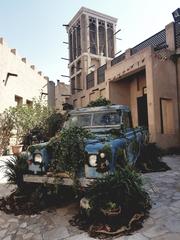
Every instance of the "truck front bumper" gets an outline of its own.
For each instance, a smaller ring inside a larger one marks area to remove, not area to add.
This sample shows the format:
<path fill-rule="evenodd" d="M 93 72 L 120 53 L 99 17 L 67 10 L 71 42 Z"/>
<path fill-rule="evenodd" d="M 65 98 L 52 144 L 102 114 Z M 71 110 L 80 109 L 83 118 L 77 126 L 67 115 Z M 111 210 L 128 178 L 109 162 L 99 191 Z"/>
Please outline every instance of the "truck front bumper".
<path fill-rule="evenodd" d="M 74 183 L 72 179 L 67 177 L 51 177 L 44 175 L 43 176 L 35 175 L 26 174 L 22 176 L 24 177 L 23 178 L 24 182 L 37 183 L 55 184 L 56 184 L 68 186 L 72 186 Z M 79 178 L 79 180 L 80 186 L 84 187 L 88 187 L 94 180 L 95 179 Z"/>

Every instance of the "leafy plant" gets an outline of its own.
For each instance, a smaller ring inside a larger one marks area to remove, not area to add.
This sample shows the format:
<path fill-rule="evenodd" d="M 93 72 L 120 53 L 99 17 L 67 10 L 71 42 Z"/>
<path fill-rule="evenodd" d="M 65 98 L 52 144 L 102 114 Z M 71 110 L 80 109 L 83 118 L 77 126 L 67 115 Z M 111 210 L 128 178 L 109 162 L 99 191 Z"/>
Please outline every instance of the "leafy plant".
<path fill-rule="evenodd" d="M 117 204 L 111 201 L 110 201 L 106 203 L 104 207 L 106 207 L 104 208 L 110 211 L 116 209 L 118 207 Z"/>
<path fill-rule="evenodd" d="M 75 219 L 75 223 L 87 228 L 92 236 L 95 234 L 102 232 L 111 235 L 131 229 L 132 222 L 141 220 L 147 215 L 151 205 L 149 196 L 143 187 L 143 183 L 140 175 L 131 167 L 126 164 L 126 167 L 118 169 L 115 174 L 106 176 L 104 179 L 98 179 L 93 183 L 88 188 L 85 193 L 85 197 L 81 203 L 81 209 L 79 213 Z"/>
<path fill-rule="evenodd" d="M 141 148 L 141 153 L 139 158 L 138 159 L 136 163 L 136 168 L 143 172 L 161 171 L 163 171 L 170 170 L 170 169 L 167 164 L 161 161 L 162 155 L 163 155 L 163 151 L 154 143 L 150 143 L 148 144 L 143 146 L 142 150 Z"/>
<path fill-rule="evenodd" d="M 8 146 L 10 141 L 10 139 L 12 135 L 12 130 L 14 126 L 14 123 L 11 117 L 11 114 L 7 111 L 9 110 L 5 110 L 1 115 L 0 113 L 0 151 L 1 151 L 0 155 L 4 153 Z"/>
<path fill-rule="evenodd" d="M 44 125 L 43 127 L 38 125 L 38 122 L 36 126 L 27 133 L 26 134 L 23 138 L 23 142 L 24 148 L 25 149 L 30 145 L 34 144 L 35 143 L 47 142 L 50 138 L 55 136 L 62 128 L 65 118 L 65 116 L 60 113 L 52 112 L 49 116 L 45 117 L 44 121 Z"/>
<path fill-rule="evenodd" d="M 65 121 L 65 116 L 64 116 L 60 113 L 53 112 L 48 118 L 47 120 L 48 128 L 48 136 L 50 137 L 54 137 L 57 133 L 59 131 L 62 129 L 64 121 Z"/>
<path fill-rule="evenodd" d="M 28 146 L 39 143 L 46 142 L 50 139 L 49 138 L 48 134 L 46 130 L 38 127 L 36 127 L 32 129 L 23 137 L 23 141 L 22 142 L 24 150 L 27 149 Z"/>
<path fill-rule="evenodd" d="M 103 179 L 99 179 L 93 184 L 88 188 L 87 195 L 93 208 L 95 209 L 99 209 L 104 206 L 105 206 L 107 202 L 112 202 L 117 204 L 117 206 L 121 205 L 123 213 L 127 213 L 131 214 L 136 211 L 144 211 L 149 205 L 149 198 L 147 194 L 144 190 L 142 181 L 140 175 L 131 167 L 127 165 L 125 168 L 121 168 L 112 175 L 107 176 Z"/>
<path fill-rule="evenodd" d="M 80 127 L 74 126 L 72 127 L 67 128 L 69 129 L 63 129 L 59 134 L 59 135 L 51 139 L 51 140 L 48 147 L 52 149 L 51 150 L 54 155 L 55 161 L 52 163 L 51 168 L 55 172 L 64 171 L 62 172 L 67 172 L 71 177 L 75 178 L 78 174 L 78 170 L 82 167 L 86 156 L 85 149 L 85 143 L 86 139 L 90 137 L 92 135 L 87 130 Z"/>
<path fill-rule="evenodd" d="M 47 119 L 50 115 L 51 113 L 47 106 L 40 102 L 42 101 L 38 100 L 34 100 L 33 103 L 33 105 L 31 106 L 24 105 L 15 107 L 10 107 L 9 112 L 14 123 L 14 128 L 16 132 L 16 143 L 20 143 L 22 141 L 22 137 L 23 137 L 32 129 L 36 127 L 42 128 L 43 129 L 47 131 L 48 127 L 47 123 Z"/>
<path fill-rule="evenodd" d="M 110 161 L 112 161 L 112 152 L 110 144 L 105 144 L 99 153 L 103 152 L 104 154 L 105 152 L 106 158 Z"/>
<path fill-rule="evenodd" d="M 52 117 L 50 121 L 49 117 L 50 117 L 52 113 L 46 105 L 42 103 L 40 99 L 36 101 L 34 98 L 32 106 L 22 105 L 23 106 L 9 107 L 11 108 L 5 110 L 0 116 L 0 148 L 4 150 L 9 144 L 9 139 L 13 136 L 16 141 L 16 144 L 20 144 L 22 141 L 23 137 L 29 134 L 31 130 L 36 128 L 41 129 L 48 135 L 49 125 L 52 119 Z"/>
<path fill-rule="evenodd" d="M 128 164 L 126 163 L 128 163 L 127 156 L 125 148 L 120 148 L 118 149 L 116 155 L 117 153 L 117 167 L 121 167 L 119 168 L 124 167 Z"/>
<path fill-rule="evenodd" d="M 26 160 L 26 156 L 24 155 L 20 155 L 16 157 L 7 158 L 6 160 L 2 161 L 3 162 L 1 166 L 0 165 L 0 170 L 4 172 L 4 176 L 10 184 L 15 184 L 20 188 L 22 188 L 23 184 L 23 174 L 27 172 L 28 168 Z"/>
<path fill-rule="evenodd" d="M 107 98 L 100 97 L 98 98 L 94 101 L 91 101 L 87 106 L 87 107 L 91 107 L 104 106 L 111 105 L 111 101 L 106 99 Z"/>
<path fill-rule="evenodd" d="M 97 162 L 97 167 L 96 171 L 100 173 L 104 173 L 108 171 L 109 169 L 109 164 L 112 160 L 112 153 L 111 146 L 109 144 L 105 144 L 103 148 L 99 151 L 99 155 L 103 154 L 107 157 L 103 158 L 101 158 L 101 160 Z"/>

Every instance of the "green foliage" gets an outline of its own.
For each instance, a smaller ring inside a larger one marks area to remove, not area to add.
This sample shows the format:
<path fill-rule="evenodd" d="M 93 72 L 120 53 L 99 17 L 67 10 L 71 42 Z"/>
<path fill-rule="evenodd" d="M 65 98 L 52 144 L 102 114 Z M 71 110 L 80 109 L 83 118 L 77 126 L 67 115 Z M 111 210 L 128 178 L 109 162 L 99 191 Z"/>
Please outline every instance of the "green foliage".
<path fill-rule="evenodd" d="M 104 154 L 105 152 L 106 158 L 107 159 L 110 161 L 112 160 L 112 153 L 111 146 L 109 144 L 105 144 L 99 153 L 103 152 Z"/>
<path fill-rule="evenodd" d="M 97 167 L 96 171 L 100 173 L 104 173 L 108 171 L 109 171 L 109 164 L 106 163 L 107 159 L 109 163 L 110 162 L 112 161 L 112 153 L 111 146 L 109 144 L 105 144 L 103 148 L 99 151 L 99 156 L 102 152 L 103 153 L 105 154 L 105 158 L 101 159 L 103 158 L 100 159 L 102 160 L 97 162 Z"/>
<path fill-rule="evenodd" d="M 9 144 L 10 138 L 12 135 L 12 130 L 14 126 L 14 123 L 11 117 L 11 115 L 8 110 L 6 110 L 1 114 L 0 115 L 0 150 L 3 154 L 6 149 L 7 148 Z M 0 156 L 1 154 L 1 153 L 0 151 Z"/>
<path fill-rule="evenodd" d="M 63 125 L 65 118 L 65 116 L 60 113 L 53 112 L 49 114 L 51 115 L 44 119 L 44 126 L 36 126 L 27 133 L 23 138 L 23 142 L 24 148 L 26 148 L 30 145 L 31 145 L 43 142 L 47 142 L 50 138 L 55 136 L 61 129 Z"/>
<path fill-rule="evenodd" d="M 60 114 L 56 114 L 51 112 L 47 106 L 40 100 L 35 100 L 34 98 L 32 106 L 22 105 L 23 106 L 9 107 L 11 108 L 5 110 L 0 116 L 0 148 L 4 150 L 9 144 L 10 137 L 14 136 L 16 140 L 16 144 L 18 144 L 22 142 L 22 138 L 29 134 L 32 129 L 42 129 L 40 130 L 46 134 L 44 135 L 48 135 L 49 129 L 49 125 L 52 130 L 52 126 L 53 124 L 53 129 L 51 132 L 60 127 L 61 118 Z"/>
<path fill-rule="evenodd" d="M 116 203 L 110 201 L 106 203 L 104 207 L 106 208 L 104 209 L 111 210 L 116 209 L 118 206 L 117 207 Z"/>
<path fill-rule="evenodd" d="M 47 145 L 46 141 L 45 143 L 41 143 L 34 145 L 32 145 L 28 147 L 28 151 L 32 154 L 36 151 L 34 150 L 39 150 L 39 151 L 43 149 L 43 148 L 47 146 Z"/>
<path fill-rule="evenodd" d="M 117 151 L 117 167 L 121 167 L 119 168 L 123 167 L 123 168 L 127 165 L 128 161 L 127 159 L 126 150 L 123 148 L 119 148 Z"/>
<path fill-rule="evenodd" d="M 49 137 L 54 137 L 57 133 L 59 131 L 62 129 L 64 121 L 65 121 L 65 117 L 60 113 L 53 112 L 48 118 L 47 120 L 48 126 L 48 133 Z"/>
<path fill-rule="evenodd" d="M 114 208 L 118 206 L 121 208 L 121 220 L 130 218 L 136 213 L 146 212 L 150 207 L 150 200 L 148 195 L 143 188 L 143 184 L 140 175 L 131 167 L 127 165 L 125 168 L 121 168 L 112 175 L 108 175 L 103 179 L 99 179 L 88 188 L 86 195 L 90 202 L 91 210 L 89 216 L 90 218 L 94 219 L 98 216 L 102 216 L 100 215 L 101 209 Z M 122 224 L 126 224 L 125 222 Z"/>
<path fill-rule="evenodd" d="M 143 172 L 163 171 L 170 170 L 170 169 L 167 165 L 167 164 L 161 161 L 162 155 L 163 155 L 163 151 L 154 143 L 150 143 L 148 144 L 143 146 L 142 150 L 141 148 L 141 153 L 139 158 L 138 159 L 136 163 L 136 168 L 142 171 Z"/>
<path fill-rule="evenodd" d="M 87 130 L 80 127 L 75 126 L 67 129 L 63 129 L 59 134 L 59 135 L 51 139 L 51 140 L 48 146 L 54 154 L 55 160 L 52 164 L 51 168 L 56 172 L 63 171 L 67 172 L 71 177 L 75 177 L 77 175 L 78 169 L 80 169 L 83 165 L 86 156 L 85 155 L 85 140 L 91 136 L 91 135 Z"/>
<path fill-rule="evenodd" d="M 20 143 L 23 137 L 32 129 L 36 127 L 42 128 L 43 129 L 47 131 L 48 127 L 47 123 L 47 119 L 50 115 L 51 113 L 47 106 L 42 103 L 41 100 L 34 100 L 32 106 L 22 105 L 23 106 L 11 107 L 9 109 L 9 114 L 10 114 L 14 124 L 14 128 L 16 131 L 16 137 L 17 143 Z"/>
<path fill-rule="evenodd" d="M 41 143 L 46 142 L 49 140 L 49 137 L 47 132 L 46 129 L 38 128 L 40 127 L 36 127 L 32 129 L 23 137 L 22 145 L 23 143 L 23 148 L 24 150 L 28 148 L 28 146 Z"/>
<path fill-rule="evenodd" d="M 26 160 L 26 156 L 24 155 L 20 155 L 16 157 L 12 157 L 7 159 L 3 161 L 2 160 L 3 164 L 0 167 L 0 171 L 3 171 L 4 173 L 4 178 L 5 176 L 10 184 L 15 184 L 19 187 L 21 188 L 23 184 L 23 174 L 27 172 L 28 168 L 28 166 Z"/>
<path fill-rule="evenodd" d="M 111 105 L 111 101 L 106 99 L 107 98 L 100 97 L 94 101 L 91 101 L 87 106 L 87 107 L 91 107 L 104 106 Z"/>

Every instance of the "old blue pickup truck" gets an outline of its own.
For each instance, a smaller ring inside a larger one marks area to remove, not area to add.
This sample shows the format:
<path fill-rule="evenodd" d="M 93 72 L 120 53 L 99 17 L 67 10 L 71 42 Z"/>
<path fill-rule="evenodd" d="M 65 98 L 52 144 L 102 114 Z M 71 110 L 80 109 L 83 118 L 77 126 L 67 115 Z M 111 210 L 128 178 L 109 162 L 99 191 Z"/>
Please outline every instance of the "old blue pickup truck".
<path fill-rule="evenodd" d="M 122 105 L 111 105 L 109 106 L 94 107 L 77 109 L 69 112 L 69 117 L 64 126 L 66 129 L 70 126 L 78 126 L 89 129 L 93 134 L 93 139 L 87 139 L 85 146 L 85 150 L 87 154 L 87 159 L 84 163 L 84 168 L 79 179 L 82 186 L 87 186 L 93 179 L 100 178 L 108 174 L 113 174 L 117 167 L 123 165 L 123 161 L 128 161 L 130 165 L 134 165 L 144 144 L 146 144 L 148 140 L 148 131 L 142 127 L 133 128 L 130 109 L 126 106 Z M 24 181 L 29 182 L 44 182 L 53 184 L 54 180 L 52 176 L 47 176 L 47 167 L 52 159 L 48 152 L 47 143 L 33 145 L 33 152 L 29 153 L 29 170 L 31 174 L 24 175 Z M 73 184 L 72 180 L 65 173 L 61 175 L 61 183 L 65 185 L 71 185 Z M 38 174 L 41 172 L 41 176 Z"/>

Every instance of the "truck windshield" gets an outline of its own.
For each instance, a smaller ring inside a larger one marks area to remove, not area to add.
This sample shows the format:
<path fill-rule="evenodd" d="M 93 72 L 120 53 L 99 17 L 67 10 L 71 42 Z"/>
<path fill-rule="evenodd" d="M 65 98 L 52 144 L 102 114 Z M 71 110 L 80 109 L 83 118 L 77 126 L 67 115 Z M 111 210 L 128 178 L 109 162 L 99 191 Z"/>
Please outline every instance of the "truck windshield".
<path fill-rule="evenodd" d="M 67 128 L 71 126 L 88 127 L 98 127 L 103 126 L 103 127 L 116 125 L 120 125 L 120 114 L 117 112 L 96 112 L 98 113 L 81 114 L 75 115 L 71 115 L 67 122 L 65 123 L 65 127 Z"/>
<path fill-rule="evenodd" d="M 83 114 L 81 115 L 71 115 L 67 122 L 65 123 L 65 127 L 67 128 L 71 126 L 73 126 L 86 127 L 91 126 L 91 119 L 92 115 L 90 114 Z"/>
<path fill-rule="evenodd" d="M 94 113 L 93 119 L 92 126 L 102 126 L 109 125 L 107 126 L 112 125 L 119 125 L 120 123 L 120 115 L 116 112 L 108 112 L 104 113 Z"/>

